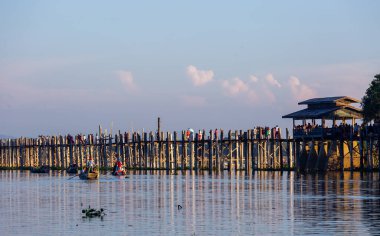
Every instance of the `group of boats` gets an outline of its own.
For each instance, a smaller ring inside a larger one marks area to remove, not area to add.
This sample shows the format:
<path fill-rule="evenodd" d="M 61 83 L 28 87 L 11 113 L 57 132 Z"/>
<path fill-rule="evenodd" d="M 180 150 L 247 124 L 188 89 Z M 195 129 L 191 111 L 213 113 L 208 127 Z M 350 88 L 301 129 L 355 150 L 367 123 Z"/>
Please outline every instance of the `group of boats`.
<path fill-rule="evenodd" d="M 79 178 L 85 180 L 94 180 L 99 178 L 99 170 L 96 168 L 92 169 L 94 170 L 89 171 L 85 169 L 84 170 L 80 170 L 77 164 L 71 164 L 66 170 L 67 173 L 72 174 L 78 174 Z M 33 167 L 30 169 L 31 173 L 49 173 L 50 169 L 50 167 L 43 165 L 44 166 L 37 167 Z M 117 176 L 125 176 L 127 172 L 123 169 L 118 169 L 114 167 L 113 172 L 112 170 L 112 175 Z M 79 171 L 79 175 L 78 172 L 78 170 Z"/>

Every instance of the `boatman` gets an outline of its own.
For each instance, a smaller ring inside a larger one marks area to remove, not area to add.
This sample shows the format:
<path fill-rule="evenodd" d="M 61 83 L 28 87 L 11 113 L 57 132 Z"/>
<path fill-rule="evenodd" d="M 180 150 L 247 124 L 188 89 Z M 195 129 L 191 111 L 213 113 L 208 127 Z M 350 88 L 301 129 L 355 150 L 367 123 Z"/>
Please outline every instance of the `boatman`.
<path fill-rule="evenodd" d="M 89 158 L 86 164 L 87 170 L 87 172 L 93 172 L 94 166 L 94 162 L 91 156 L 89 156 Z"/>
<path fill-rule="evenodd" d="M 121 171 L 122 171 L 122 162 L 120 160 L 119 154 L 117 153 L 115 155 L 116 157 L 116 161 L 114 167 L 114 173 Z"/>

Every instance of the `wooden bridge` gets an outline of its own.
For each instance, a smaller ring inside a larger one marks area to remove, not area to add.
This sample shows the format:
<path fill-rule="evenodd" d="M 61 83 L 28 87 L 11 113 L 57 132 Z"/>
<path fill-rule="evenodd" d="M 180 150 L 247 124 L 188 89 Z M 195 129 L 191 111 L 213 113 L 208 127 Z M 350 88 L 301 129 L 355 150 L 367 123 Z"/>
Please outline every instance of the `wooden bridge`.
<path fill-rule="evenodd" d="M 305 171 L 352 170 L 368 171 L 379 170 L 379 136 L 373 135 L 343 137 L 326 139 L 306 137 L 294 139 L 290 137 L 287 129 L 285 138 L 281 138 L 281 128 L 276 136 L 273 131 L 271 137 L 264 137 L 261 128 L 242 131 L 231 131 L 225 132 L 221 129 L 216 136 L 215 131 L 210 130 L 207 135 L 203 133 L 202 137 L 197 133 L 188 138 L 185 131 L 171 133 L 167 132 L 131 133 L 127 132 L 114 135 L 99 135 L 55 136 L 34 138 L 0 139 L 0 168 L 26 168 L 45 165 L 58 169 L 65 169 L 72 163 L 76 163 L 81 167 L 85 165 L 87 157 L 92 156 L 96 164 L 103 168 L 111 168 L 117 152 L 127 168 L 141 170 L 166 170 L 168 174 L 177 171 L 191 170 L 195 171 L 204 170 L 219 172 L 226 169 L 230 171 L 244 171 L 248 174 L 258 170 L 290 170 Z"/>

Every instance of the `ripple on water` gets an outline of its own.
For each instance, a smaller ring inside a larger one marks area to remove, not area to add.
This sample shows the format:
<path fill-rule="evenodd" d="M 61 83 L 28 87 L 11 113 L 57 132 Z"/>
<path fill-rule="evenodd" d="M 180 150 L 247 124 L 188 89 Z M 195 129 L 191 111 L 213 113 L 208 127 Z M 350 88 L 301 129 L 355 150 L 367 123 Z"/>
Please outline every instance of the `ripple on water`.
<path fill-rule="evenodd" d="M 129 178 L 114 177 L 110 175 L 101 175 L 98 181 L 84 181 L 57 171 L 52 171 L 48 174 L 32 174 L 27 171 L 0 171 L 0 207 L 2 215 L 0 219 L 0 231 L 2 235 L 110 235 L 139 235 L 143 234 L 156 235 L 247 235 L 257 234 L 274 235 L 295 234 L 299 235 L 318 234 L 375 234 L 380 232 L 380 208 L 379 173 L 365 174 L 342 174 L 330 173 L 326 175 L 298 176 L 292 173 L 258 172 L 253 176 L 246 176 L 240 173 L 233 174 L 224 173 L 220 175 L 192 174 L 166 175 L 161 172 L 153 173 L 130 173 Z M 104 208 L 107 215 L 102 218 L 82 219 L 81 209 L 90 206 L 96 208 Z"/>

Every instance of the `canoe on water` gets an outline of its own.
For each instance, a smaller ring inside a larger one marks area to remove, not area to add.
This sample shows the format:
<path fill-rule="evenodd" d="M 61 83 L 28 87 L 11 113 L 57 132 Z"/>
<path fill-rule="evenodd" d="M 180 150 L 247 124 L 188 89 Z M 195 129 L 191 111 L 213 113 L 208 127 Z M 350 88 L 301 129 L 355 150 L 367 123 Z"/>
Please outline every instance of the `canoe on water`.
<path fill-rule="evenodd" d="M 76 174 L 78 171 L 78 166 L 75 164 L 70 165 L 67 169 L 66 168 L 67 173 L 72 174 Z"/>
<path fill-rule="evenodd" d="M 41 166 L 39 167 L 33 167 L 30 169 L 31 173 L 49 173 L 50 169 L 48 166 Z"/>
<path fill-rule="evenodd" d="M 84 172 L 79 174 L 79 178 L 81 179 L 88 180 L 98 179 L 99 175 L 98 171 L 93 171 L 95 172 L 88 172 L 90 173 Z"/>
<path fill-rule="evenodd" d="M 120 171 L 116 171 L 112 172 L 112 175 L 117 176 L 122 176 L 126 175 L 126 171 L 124 170 Z"/>

